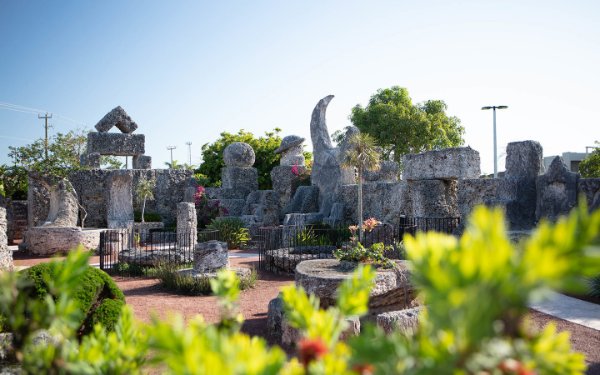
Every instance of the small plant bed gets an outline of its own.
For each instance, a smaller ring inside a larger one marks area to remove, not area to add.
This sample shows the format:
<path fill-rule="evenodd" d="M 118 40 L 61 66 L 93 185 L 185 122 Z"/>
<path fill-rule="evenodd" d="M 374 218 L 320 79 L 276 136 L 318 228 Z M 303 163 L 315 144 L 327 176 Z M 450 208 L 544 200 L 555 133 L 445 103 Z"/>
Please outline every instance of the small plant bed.
<path fill-rule="evenodd" d="M 395 264 L 393 260 L 387 258 L 384 254 L 385 251 L 390 251 L 391 246 L 386 246 L 382 243 L 377 243 L 366 248 L 359 242 L 348 246 L 350 247 L 334 250 L 334 256 L 342 263 L 359 263 L 370 264 L 377 268 L 384 268 L 386 269 L 393 268 Z"/>
<path fill-rule="evenodd" d="M 167 290 L 179 294 L 196 296 L 212 294 L 211 282 L 216 276 L 216 274 L 197 274 L 191 269 L 174 264 L 163 264 L 156 267 L 153 272 L 155 277 L 160 280 L 160 285 Z M 234 269 L 239 276 L 240 284 L 240 289 L 243 290 L 254 287 L 257 279 L 257 271 L 244 268 L 242 269 Z"/>

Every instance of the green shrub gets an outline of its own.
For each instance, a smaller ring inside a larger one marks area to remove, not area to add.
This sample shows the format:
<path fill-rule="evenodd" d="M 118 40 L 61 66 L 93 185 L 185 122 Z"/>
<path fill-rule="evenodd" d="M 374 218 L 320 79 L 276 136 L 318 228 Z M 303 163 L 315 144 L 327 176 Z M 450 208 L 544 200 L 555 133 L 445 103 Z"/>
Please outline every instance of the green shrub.
<path fill-rule="evenodd" d="M 78 279 L 77 288 L 72 292 L 72 296 L 77 306 L 83 314 L 78 331 L 82 335 L 90 333 L 95 323 L 101 323 L 106 329 L 112 329 L 117 321 L 121 308 L 125 302 L 123 293 L 106 273 L 94 267 L 88 266 Z M 50 263 L 42 263 L 21 271 L 27 280 L 32 282 L 31 298 L 43 299 L 49 294 L 56 298 L 49 287 L 48 280 L 55 278 L 63 264 L 55 261 Z"/>
<path fill-rule="evenodd" d="M 220 217 L 222 218 L 213 219 L 207 228 L 211 229 L 215 229 L 219 231 L 219 237 L 222 241 L 227 242 L 229 249 L 237 249 L 246 244 L 250 239 L 249 232 L 245 225 L 244 221 L 236 217 Z"/>
<path fill-rule="evenodd" d="M 598 275 L 590 279 L 589 284 L 589 294 L 593 297 L 600 298 L 600 275 Z"/>
<path fill-rule="evenodd" d="M 186 295 L 210 295 L 212 292 L 211 288 L 210 277 L 193 277 L 189 274 L 179 272 L 181 268 L 177 265 L 173 264 L 162 264 L 156 267 L 156 277 L 161 280 L 161 285 L 167 289 L 173 292 Z M 253 287 L 255 284 L 257 277 L 256 271 L 252 270 L 251 275 L 240 279 L 240 288 L 243 290 Z"/>

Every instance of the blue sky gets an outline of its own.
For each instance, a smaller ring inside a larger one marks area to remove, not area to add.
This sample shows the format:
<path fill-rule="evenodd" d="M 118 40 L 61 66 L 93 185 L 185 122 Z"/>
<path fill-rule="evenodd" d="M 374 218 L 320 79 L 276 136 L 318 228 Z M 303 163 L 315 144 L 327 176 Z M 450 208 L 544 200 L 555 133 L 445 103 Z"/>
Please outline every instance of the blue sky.
<path fill-rule="evenodd" d="M 192 142 L 192 162 L 199 163 L 201 144 L 214 141 L 222 131 L 235 132 L 242 128 L 259 135 L 279 126 L 285 135 L 296 134 L 309 138 L 309 122 L 312 109 L 319 99 L 329 94 L 337 95 L 328 109 L 328 123 L 331 132 L 349 125 L 348 115 L 355 104 L 365 104 L 376 89 L 398 85 L 408 88 L 415 103 L 434 98 L 446 101 L 449 113 L 459 117 L 466 130 L 466 143 L 481 153 L 482 172 L 492 172 L 492 113 L 479 110 L 484 105 L 509 105 L 509 109 L 498 112 L 498 142 L 500 155 L 509 141 L 532 139 L 540 141 L 547 156 L 567 151 L 582 152 L 600 138 L 598 119 L 600 92 L 600 4 L 593 1 L 264 1 L 18 1 L 0 0 L 0 101 L 53 112 L 51 133 L 84 127 L 90 130 L 107 111 L 120 104 L 140 126 L 137 132 L 146 134 L 146 151 L 157 168 L 170 158 L 166 146 L 175 144 L 174 157 L 182 162 L 188 160 L 187 142 Z M 34 114 L 0 109 L 0 162 L 7 162 L 8 145 L 22 145 L 43 136 L 43 122 Z"/>

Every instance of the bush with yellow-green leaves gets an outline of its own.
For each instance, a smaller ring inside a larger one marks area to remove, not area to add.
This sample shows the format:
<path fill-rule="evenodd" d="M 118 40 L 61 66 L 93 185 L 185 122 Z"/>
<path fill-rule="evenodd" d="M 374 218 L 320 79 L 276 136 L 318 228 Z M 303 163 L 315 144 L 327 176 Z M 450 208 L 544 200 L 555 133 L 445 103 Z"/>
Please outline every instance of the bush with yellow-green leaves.
<path fill-rule="evenodd" d="M 457 238 L 437 233 L 418 234 L 405 240 L 408 257 L 412 263 L 413 281 L 426 307 L 420 319 L 419 328 L 414 335 L 386 334 L 376 327 L 365 327 L 360 335 L 343 342 L 338 339 L 345 328 L 344 316 L 365 314 L 374 272 L 369 266 L 361 267 L 339 289 L 337 306 L 322 310 L 318 308 L 318 299 L 291 285 L 282 291 L 287 320 L 303 334 L 296 356 L 289 359 L 280 347 L 269 347 L 263 339 L 239 333 L 242 319 L 236 307 L 240 281 L 230 272 L 223 272 L 212 283 L 213 292 L 219 297 L 222 314 L 221 323 L 208 325 L 199 317 L 185 324 L 180 316 L 148 324 L 134 323 L 130 309 L 125 307 L 114 331 L 108 333 L 100 326 L 78 343 L 75 335 L 79 313 L 70 296 L 75 287 L 73 280 L 85 267 L 88 258 L 79 253 L 71 254 L 61 272 L 50 284 L 57 292 L 57 299 L 29 300 L 21 296 L 28 285 L 13 272 L 0 275 L 0 313 L 6 316 L 28 311 L 28 319 L 18 321 L 11 329 L 26 337 L 16 349 L 17 359 L 27 373 L 120 374 L 145 373 L 149 371 L 179 374 L 583 374 L 586 368 L 583 355 L 571 350 L 568 333 L 558 333 L 552 324 L 538 333 L 527 326 L 527 304 L 542 297 L 552 288 L 572 290 L 585 287 L 585 277 L 600 273 L 600 248 L 588 244 L 597 237 L 600 229 L 600 211 L 590 215 L 585 207 L 581 207 L 555 224 L 542 223 L 530 238 L 516 245 L 508 239 L 501 210 L 475 209 L 463 237 Z M 46 330 L 54 339 L 54 345 L 35 345 L 31 339 L 39 329 Z"/>

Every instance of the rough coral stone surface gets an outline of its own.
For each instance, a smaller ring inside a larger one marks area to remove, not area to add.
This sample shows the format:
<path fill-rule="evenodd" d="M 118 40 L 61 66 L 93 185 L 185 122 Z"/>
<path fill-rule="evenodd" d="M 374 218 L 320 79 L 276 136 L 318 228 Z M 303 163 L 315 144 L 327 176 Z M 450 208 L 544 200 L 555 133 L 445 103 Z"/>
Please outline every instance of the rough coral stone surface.
<path fill-rule="evenodd" d="M 87 149 L 88 153 L 98 153 L 102 155 L 128 156 L 143 155 L 145 152 L 145 136 L 142 134 L 131 134 L 109 133 L 91 132 L 88 134 L 87 145 Z"/>
<path fill-rule="evenodd" d="M 568 170 L 561 157 L 557 156 L 552 162 L 547 172 L 537 178 L 537 196 L 536 219 L 546 218 L 552 220 L 556 220 L 559 216 L 568 214 L 570 210 L 576 206 L 577 202 L 577 194 L 578 174 Z"/>
<path fill-rule="evenodd" d="M 222 188 L 227 189 L 232 189 L 242 194 L 241 198 L 245 198 L 249 193 L 258 189 L 258 173 L 256 168 L 246 167 L 226 167 L 221 170 Z"/>
<path fill-rule="evenodd" d="M 335 304 L 337 289 L 340 284 L 351 276 L 353 270 L 356 265 L 348 262 L 341 262 L 335 259 L 317 259 L 300 262 L 296 267 L 295 274 L 296 285 L 304 288 L 307 292 L 319 297 L 322 307 L 327 307 Z M 406 287 L 409 279 L 409 272 L 405 261 L 397 261 L 397 269 L 377 269 L 377 273 L 374 286 L 371 292 L 371 296 L 375 296 L 382 295 L 393 290 Z"/>
<path fill-rule="evenodd" d="M 516 177 L 521 178 L 535 178 L 539 175 L 544 172 L 543 155 L 543 149 L 539 142 L 533 141 L 523 141 L 519 142 L 509 142 L 506 149 L 505 176 L 507 178 L 512 178 Z"/>
<path fill-rule="evenodd" d="M 461 148 L 451 148 L 433 151 L 429 151 L 417 154 L 408 154 L 403 157 L 403 163 L 404 169 L 403 174 L 403 178 L 407 180 L 436 179 L 453 179 L 478 178 L 480 174 L 480 162 L 479 153 L 469 147 L 463 147 Z"/>
<path fill-rule="evenodd" d="M 227 243 L 213 240 L 197 244 L 194 253 L 194 264 L 193 268 L 195 272 L 203 273 L 214 272 L 229 266 Z"/>
<path fill-rule="evenodd" d="M 144 155 L 134 155 L 132 159 L 132 168 L 135 169 L 151 169 L 152 165 L 152 159 L 150 156 Z"/>
<path fill-rule="evenodd" d="M 12 270 L 13 266 L 13 259 L 12 250 L 8 249 L 7 228 L 6 214 L 6 210 L 4 207 L 0 207 L 0 270 Z"/>
<path fill-rule="evenodd" d="M 416 331 L 418 327 L 418 318 L 421 311 L 421 307 L 414 307 L 408 309 L 386 312 L 376 315 L 374 319 L 377 325 L 383 329 L 385 333 L 390 333 L 394 331 L 399 331 L 406 335 L 413 335 Z"/>
<path fill-rule="evenodd" d="M 298 175 L 303 173 L 307 170 L 303 165 L 297 166 L 297 174 L 294 173 L 291 166 L 287 165 L 281 165 L 272 169 L 270 173 L 273 189 L 280 195 L 280 206 L 283 207 L 289 202 L 292 197 L 293 183 L 299 179 Z"/>
<path fill-rule="evenodd" d="M 457 203 L 459 213 L 462 219 L 460 224 L 463 224 L 475 206 L 480 205 L 505 207 L 512 198 L 506 194 L 504 187 L 507 182 L 503 179 L 498 178 L 496 179 L 490 178 L 488 179 L 466 179 L 458 181 L 458 188 Z"/>
<path fill-rule="evenodd" d="M 226 167 L 252 167 L 255 161 L 255 153 L 253 149 L 249 144 L 242 142 L 235 142 L 230 144 L 224 149 L 223 153 L 223 157 Z"/>
<path fill-rule="evenodd" d="M 578 196 L 582 196 L 586 198 L 588 207 L 591 210 L 595 210 L 600 209 L 600 178 L 580 178 L 578 184 Z"/>
<path fill-rule="evenodd" d="M 27 227 L 27 220 L 28 202 L 25 200 L 10 200 L 7 204 L 7 222 L 8 228 L 7 232 L 8 240 L 9 244 L 13 244 L 15 240 L 22 239 L 24 231 L 26 231 Z"/>
<path fill-rule="evenodd" d="M 85 166 L 87 166 L 91 168 L 100 168 L 101 164 L 101 156 L 99 153 L 95 152 L 96 153 L 91 153 L 82 155 L 81 158 L 81 164 Z"/>
<path fill-rule="evenodd" d="M 301 145 L 305 140 L 305 138 L 295 135 L 291 135 L 284 137 L 282 140 L 279 148 L 275 150 L 275 153 L 283 153 Z"/>
<path fill-rule="evenodd" d="M 192 248 L 195 247 L 197 240 L 197 217 L 194 203 L 182 202 L 177 205 L 178 209 L 177 218 L 177 241 L 178 245 Z"/>
<path fill-rule="evenodd" d="M 373 171 L 366 170 L 363 177 L 365 181 L 376 182 L 390 182 L 398 180 L 399 173 L 399 166 L 397 162 L 384 160 L 380 162 L 380 168 Z"/>
<path fill-rule="evenodd" d="M 112 110 L 105 115 L 95 126 L 96 130 L 99 132 L 107 132 L 114 127 L 116 127 L 123 133 L 131 133 L 135 131 L 138 127 L 138 126 L 125 111 L 122 107 L 118 106 Z"/>
<path fill-rule="evenodd" d="M 64 227 L 73 227 L 77 226 L 79 208 L 74 189 L 69 181 L 64 179 L 49 187 L 50 195 L 50 204 L 48 216 L 43 226 Z"/>
<path fill-rule="evenodd" d="M 134 220 L 132 186 L 132 175 L 125 170 L 112 172 L 109 178 L 107 196 L 107 220 L 108 228 L 114 229 L 119 228 L 126 228 L 132 225 Z"/>
<path fill-rule="evenodd" d="M 333 147 L 329 134 L 326 122 L 326 113 L 327 107 L 334 96 L 329 95 L 318 102 L 312 113 L 310 125 L 311 135 L 311 139 L 313 146 L 313 164 L 311 176 L 311 183 L 319 188 L 319 203 L 320 207 L 325 204 L 331 204 L 332 194 L 334 194 L 341 185 L 345 184 L 354 183 L 354 171 L 349 168 L 342 168 L 340 161 L 340 149 Z"/>
<path fill-rule="evenodd" d="M 85 227 L 107 228 L 107 192 L 109 188 L 110 176 L 114 173 L 126 173 L 132 176 L 133 186 L 137 186 L 139 180 L 142 176 L 149 180 L 156 180 L 156 186 L 154 190 L 155 200 L 146 202 L 146 212 L 153 212 L 159 214 L 166 225 L 175 224 L 177 213 L 177 203 L 184 201 L 186 191 L 193 171 L 185 170 L 162 169 L 146 170 L 139 169 L 133 170 L 109 170 L 96 169 L 92 170 L 84 170 L 71 172 L 68 177 L 76 191 L 87 213 L 87 217 L 85 221 Z M 48 211 L 49 193 L 40 183 L 30 177 L 28 197 L 28 215 L 29 227 L 40 225 L 45 221 Z M 141 210 L 141 203 L 134 199 L 133 206 L 135 210 Z"/>
<path fill-rule="evenodd" d="M 243 212 L 244 215 L 251 215 L 252 217 L 250 224 L 262 226 L 273 226 L 279 224 L 280 200 L 279 194 L 273 190 L 263 190 L 259 191 L 256 191 L 247 196 Z"/>
<path fill-rule="evenodd" d="M 295 193 L 289 203 L 284 207 L 284 213 L 304 213 L 319 212 L 319 191 L 318 187 L 314 186 L 300 186 L 296 189 Z"/>
<path fill-rule="evenodd" d="M 50 255 L 60 253 L 65 253 L 75 248 L 80 245 L 87 249 L 97 249 L 100 241 L 100 234 L 102 230 L 97 229 L 91 230 L 83 230 L 79 227 L 50 227 L 35 227 L 28 230 L 25 235 L 25 247 L 31 254 L 38 255 Z"/>
<path fill-rule="evenodd" d="M 412 207 L 412 216 L 419 217 L 458 217 L 457 200 L 457 180 L 413 180 L 408 182 L 410 190 Z"/>
<path fill-rule="evenodd" d="M 505 188 L 510 191 L 508 194 L 514 198 L 506 204 L 506 215 L 511 229 L 515 230 L 530 229 L 536 224 L 536 211 L 537 193 L 536 186 L 537 176 L 544 172 L 543 159 L 543 150 L 540 144 L 534 141 L 524 141 L 522 142 L 512 142 L 507 145 L 506 156 Z"/>

